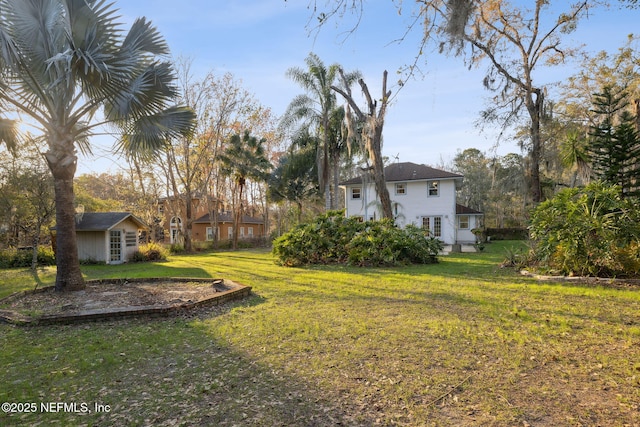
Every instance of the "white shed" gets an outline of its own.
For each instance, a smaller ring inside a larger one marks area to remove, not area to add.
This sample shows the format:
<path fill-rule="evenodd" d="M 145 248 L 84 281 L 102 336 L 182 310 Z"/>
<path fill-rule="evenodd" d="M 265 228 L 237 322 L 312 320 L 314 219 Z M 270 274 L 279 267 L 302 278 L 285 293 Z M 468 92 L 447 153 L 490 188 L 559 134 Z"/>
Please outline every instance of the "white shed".
<path fill-rule="evenodd" d="M 124 212 L 104 212 L 100 213 L 90 213 L 78 214 L 76 218 L 76 231 L 79 259 L 103 262 L 110 264 L 119 264 L 129 260 L 138 249 L 139 245 L 138 240 L 139 231 L 147 228 L 145 223 L 130 213 Z"/>

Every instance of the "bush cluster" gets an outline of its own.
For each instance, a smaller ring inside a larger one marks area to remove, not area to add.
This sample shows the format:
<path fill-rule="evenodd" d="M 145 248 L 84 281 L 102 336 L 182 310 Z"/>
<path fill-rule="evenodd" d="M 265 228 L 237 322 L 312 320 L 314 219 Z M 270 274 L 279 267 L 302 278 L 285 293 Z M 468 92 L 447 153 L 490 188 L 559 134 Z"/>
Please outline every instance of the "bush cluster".
<path fill-rule="evenodd" d="M 160 261 L 166 260 L 168 255 L 168 250 L 162 245 L 156 242 L 152 242 L 150 243 L 141 245 L 137 251 L 133 254 L 132 261 L 135 262 Z"/>
<path fill-rule="evenodd" d="M 567 189 L 558 193 L 555 197 L 540 204 L 533 213 L 530 229 L 534 245 L 532 258 L 542 267 L 565 275 L 596 276 L 638 276 L 640 272 L 640 206 L 636 198 L 622 198 L 620 187 L 596 182 L 582 188 Z"/>
<path fill-rule="evenodd" d="M 0 251 L 0 268 L 8 268 L 31 267 L 33 252 L 31 248 L 27 249 L 19 249 L 11 248 Z M 39 266 L 47 266 L 56 264 L 55 256 L 53 250 L 49 247 L 45 247 L 39 246 L 37 258 Z"/>
<path fill-rule="evenodd" d="M 318 217 L 312 222 L 299 225 L 273 242 L 273 253 L 276 257 L 276 263 L 287 266 L 296 266 L 310 264 L 344 263 L 361 266 L 392 266 L 413 263 L 437 263 L 437 255 L 444 245 L 438 239 L 426 236 L 423 230 L 413 226 L 408 226 L 404 229 L 399 228 L 390 220 L 360 222 L 357 218 L 345 218 L 343 211 L 332 211 Z"/>

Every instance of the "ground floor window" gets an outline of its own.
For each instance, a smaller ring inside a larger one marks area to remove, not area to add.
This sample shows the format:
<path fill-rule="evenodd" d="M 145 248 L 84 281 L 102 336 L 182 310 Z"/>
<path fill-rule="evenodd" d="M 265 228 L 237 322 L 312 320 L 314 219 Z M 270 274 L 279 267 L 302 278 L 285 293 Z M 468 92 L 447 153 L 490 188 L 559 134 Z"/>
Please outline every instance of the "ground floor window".
<path fill-rule="evenodd" d="M 219 227 L 216 227 L 216 231 L 214 236 L 213 228 L 211 227 L 206 227 L 206 238 L 209 242 L 210 241 L 214 240 L 215 236 L 219 235 Z"/>
<path fill-rule="evenodd" d="M 469 229 L 469 225 L 470 219 L 468 215 L 462 215 L 458 216 L 458 223 L 459 229 Z"/>

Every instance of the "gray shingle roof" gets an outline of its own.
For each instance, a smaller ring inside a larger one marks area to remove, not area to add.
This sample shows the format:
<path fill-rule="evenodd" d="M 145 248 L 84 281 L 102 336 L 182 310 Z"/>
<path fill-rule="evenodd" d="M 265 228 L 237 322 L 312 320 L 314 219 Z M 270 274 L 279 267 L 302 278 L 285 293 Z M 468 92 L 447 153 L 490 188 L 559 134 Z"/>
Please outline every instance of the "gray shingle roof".
<path fill-rule="evenodd" d="M 386 182 L 392 182 L 440 179 L 459 179 L 463 177 L 462 175 L 433 168 L 425 165 L 408 162 L 401 163 L 394 163 L 384 168 Z M 345 185 L 358 184 L 362 183 L 362 177 L 356 177 L 341 183 L 341 185 Z"/>
<path fill-rule="evenodd" d="M 483 215 L 483 213 L 474 209 L 468 207 L 460 204 L 456 204 L 456 214 L 461 215 Z"/>
<path fill-rule="evenodd" d="M 109 230 L 121 222 L 130 217 L 133 221 L 137 223 L 139 227 L 144 228 L 146 227 L 143 222 L 130 213 L 126 212 L 108 212 L 94 213 L 83 213 L 80 221 L 76 221 L 76 231 L 104 231 Z"/>

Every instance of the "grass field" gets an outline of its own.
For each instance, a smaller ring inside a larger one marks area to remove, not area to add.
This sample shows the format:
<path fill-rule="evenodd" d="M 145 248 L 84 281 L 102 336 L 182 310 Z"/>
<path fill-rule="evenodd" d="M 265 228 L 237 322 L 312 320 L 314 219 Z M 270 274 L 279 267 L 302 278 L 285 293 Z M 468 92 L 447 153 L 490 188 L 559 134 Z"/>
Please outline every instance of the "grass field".
<path fill-rule="evenodd" d="M 13 413 L 0 412 L 0 425 L 199 426 L 372 426 L 613 426 L 640 425 L 640 290 L 607 288 L 573 283 L 540 282 L 499 267 L 506 248 L 517 242 L 495 242 L 479 253 L 444 256 L 439 264 L 385 269 L 366 269 L 338 266 L 291 268 L 276 266 L 269 252 L 251 251 L 172 256 L 166 263 L 82 267 L 87 278 L 180 276 L 228 278 L 254 287 L 254 297 L 189 317 L 116 321 L 78 325 L 24 328 L 0 324 L 1 349 L 0 402 L 11 402 Z M 35 286 L 33 277 L 23 270 L 0 270 L 0 297 Z M 52 283 L 54 270 L 43 270 L 38 274 L 43 285 Z"/>

